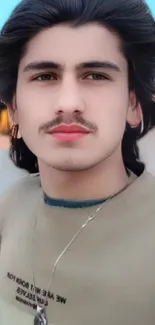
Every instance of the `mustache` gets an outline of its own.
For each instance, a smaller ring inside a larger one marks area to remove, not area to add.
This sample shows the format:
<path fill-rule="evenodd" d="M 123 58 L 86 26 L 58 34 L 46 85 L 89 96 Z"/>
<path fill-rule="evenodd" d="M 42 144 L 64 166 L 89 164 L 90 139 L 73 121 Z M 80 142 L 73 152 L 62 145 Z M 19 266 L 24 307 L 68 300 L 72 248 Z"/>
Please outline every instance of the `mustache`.
<path fill-rule="evenodd" d="M 54 127 L 56 127 L 60 125 L 61 124 L 66 124 L 68 125 L 76 123 L 77 124 L 81 126 L 85 127 L 89 129 L 93 132 L 97 132 L 97 126 L 93 123 L 88 121 L 82 117 L 80 116 L 59 116 L 54 119 L 46 123 L 42 124 L 39 128 L 39 133 L 42 132 L 48 132 L 48 130 Z"/>

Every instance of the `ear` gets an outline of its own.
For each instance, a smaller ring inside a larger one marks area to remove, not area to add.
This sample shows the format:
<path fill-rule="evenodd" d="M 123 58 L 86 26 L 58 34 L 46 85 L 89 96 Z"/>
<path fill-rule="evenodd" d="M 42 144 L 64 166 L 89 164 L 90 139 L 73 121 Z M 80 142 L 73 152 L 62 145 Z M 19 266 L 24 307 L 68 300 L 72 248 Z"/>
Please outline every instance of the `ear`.
<path fill-rule="evenodd" d="M 130 92 L 129 97 L 129 104 L 127 114 L 127 121 L 131 128 L 136 128 L 141 124 L 142 120 L 142 115 L 143 117 L 142 110 L 140 103 L 137 100 L 136 96 L 134 92 Z"/>
<path fill-rule="evenodd" d="M 16 98 L 14 97 L 11 104 L 8 104 L 7 106 L 9 121 L 10 125 L 14 124 L 18 124 L 18 114 L 16 102 Z"/>

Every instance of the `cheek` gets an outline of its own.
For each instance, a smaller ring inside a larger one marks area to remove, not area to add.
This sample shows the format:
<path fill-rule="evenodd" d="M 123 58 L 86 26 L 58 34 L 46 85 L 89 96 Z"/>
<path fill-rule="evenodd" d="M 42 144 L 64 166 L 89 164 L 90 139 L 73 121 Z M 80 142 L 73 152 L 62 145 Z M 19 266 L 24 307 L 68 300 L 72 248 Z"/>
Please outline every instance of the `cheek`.
<path fill-rule="evenodd" d="M 51 112 L 52 106 L 51 101 L 49 100 L 47 96 L 42 96 L 42 92 L 36 91 L 35 91 L 33 87 L 27 86 L 29 87 L 25 87 L 19 86 L 17 91 L 16 98 L 17 107 L 18 113 L 18 121 L 22 130 L 26 128 L 30 130 L 32 129 L 34 130 L 39 127 L 42 123 L 49 121 L 50 117 L 52 120 L 52 110 Z"/>
<path fill-rule="evenodd" d="M 102 89 L 95 97 L 92 91 L 91 95 L 90 93 L 89 100 L 87 106 L 91 107 L 90 112 L 88 109 L 88 115 L 91 119 L 91 120 L 95 122 L 98 127 L 100 135 L 111 134 L 114 136 L 120 135 L 120 134 L 124 133 L 124 129 L 126 124 L 126 120 L 128 105 L 128 92 L 127 87 L 123 89 L 123 87 L 116 87 L 112 89 L 107 87 Z"/>

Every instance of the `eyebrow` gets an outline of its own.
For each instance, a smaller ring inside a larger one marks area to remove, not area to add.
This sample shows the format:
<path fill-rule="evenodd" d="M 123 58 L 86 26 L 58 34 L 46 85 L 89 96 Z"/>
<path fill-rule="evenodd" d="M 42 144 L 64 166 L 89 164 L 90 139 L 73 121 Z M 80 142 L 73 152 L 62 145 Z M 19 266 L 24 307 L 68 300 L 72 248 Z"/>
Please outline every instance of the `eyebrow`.
<path fill-rule="evenodd" d="M 121 71 L 119 67 L 114 63 L 109 61 L 91 61 L 89 62 L 85 62 L 78 65 L 77 66 L 78 69 L 95 68 L 100 68 L 112 70 L 119 72 Z"/>
<path fill-rule="evenodd" d="M 120 68 L 114 63 L 109 61 L 87 61 L 89 62 L 84 62 L 76 65 L 75 68 L 76 70 L 94 68 L 99 68 L 111 70 L 118 72 L 121 72 Z M 52 69 L 57 70 L 63 70 L 63 66 L 60 64 L 50 61 L 38 61 L 30 63 L 24 67 L 23 72 L 26 72 L 31 71 Z"/>

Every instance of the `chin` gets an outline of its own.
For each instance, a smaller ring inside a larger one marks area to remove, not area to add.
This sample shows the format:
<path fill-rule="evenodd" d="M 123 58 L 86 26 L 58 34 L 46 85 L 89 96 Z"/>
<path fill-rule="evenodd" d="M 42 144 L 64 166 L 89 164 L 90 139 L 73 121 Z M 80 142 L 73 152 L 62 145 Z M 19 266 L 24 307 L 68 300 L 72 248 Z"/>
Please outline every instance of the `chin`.
<path fill-rule="evenodd" d="M 85 162 L 81 163 L 83 162 L 78 163 L 76 162 L 64 163 L 60 163 L 60 162 L 56 164 L 56 163 L 54 164 L 50 164 L 52 165 L 50 166 L 56 170 L 66 172 L 79 172 L 89 170 L 96 166 L 97 164 L 94 163 L 90 164 L 90 160 L 89 162 Z"/>
<path fill-rule="evenodd" d="M 73 155 L 56 155 L 56 154 L 51 156 L 51 155 L 45 158 L 40 159 L 40 162 L 42 166 L 43 164 L 45 169 L 47 165 L 50 168 L 52 168 L 58 171 L 67 172 L 75 172 L 86 171 L 92 169 L 97 166 L 101 164 L 102 160 L 103 160 L 102 157 L 97 157 L 99 156 L 94 157 L 93 153 L 89 154 L 84 153 L 76 154 L 75 151 Z"/>
<path fill-rule="evenodd" d="M 52 168 L 58 171 L 65 172 L 74 172 L 83 171 L 85 168 L 82 167 L 84 166 L 74 165 L 69 164 L 71 165 L 58 164 L 54 164 L 56 165 L 52 165 Z"/>

